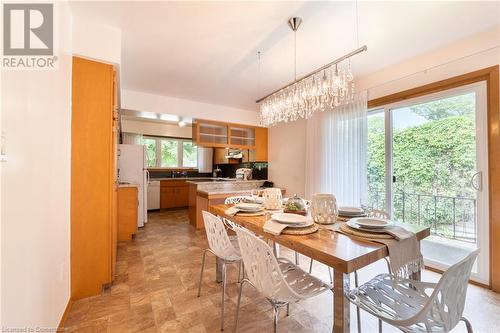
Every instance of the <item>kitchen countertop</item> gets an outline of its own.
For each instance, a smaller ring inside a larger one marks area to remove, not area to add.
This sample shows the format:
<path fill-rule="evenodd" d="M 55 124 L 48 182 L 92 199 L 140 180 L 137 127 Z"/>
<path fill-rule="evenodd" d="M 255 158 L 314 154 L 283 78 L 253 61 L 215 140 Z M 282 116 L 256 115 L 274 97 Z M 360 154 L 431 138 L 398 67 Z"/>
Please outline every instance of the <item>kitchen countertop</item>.
<path fill-rule="evenodd" d="M 139 184 L 135 183 L 123 182 L 124 183 L 120 183 L 119 182 L 118 187 L 139 187 Z"/>
<path fill-rule="evenodd" d="M 209 178 L 208 179 L 212 179 L 215 181 L 211 182 L 207 182 L 207 181 L 202 182 L 198 182 L 195 180 L 188 180 L 189 183 L 193 183 L 199 185 L 209 185 L 209 186 L 217 184 L 253 184 L 262 183 L 266 181 L 267 180 L 241 180 L 233 178 L 229 179 L 230 178 L 226 179 L 216 180 L 213 178 Z M 203 179 L 207 179 L 207 178 L 200 178 Z"/>
<path fill-rule="evenodd" d="M 174 177 L 176 178 L 168 177 L 162 177 L 158 178 L 150 178 L 150 181 L 166 181 L 185 180 L 192 180 L 207 179 L 211 179 L 211 177 Z"/>

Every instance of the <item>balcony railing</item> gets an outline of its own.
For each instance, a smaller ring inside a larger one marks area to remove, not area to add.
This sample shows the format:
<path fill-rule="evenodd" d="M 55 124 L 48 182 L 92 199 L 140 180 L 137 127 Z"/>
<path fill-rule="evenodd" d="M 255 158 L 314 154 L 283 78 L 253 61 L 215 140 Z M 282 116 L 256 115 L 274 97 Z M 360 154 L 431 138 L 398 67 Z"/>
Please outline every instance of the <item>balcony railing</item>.
<path fill-rule="evenodd" d="M 403 222 L 430 226 L 432 234 L 450 239 L 454 239 L 467 242 L 476 243 L 477 237 L 477 218 L 476 199 L 472 198 L 415 193 L 401 192 L 395 192 L 394 197 L 393 218 Z M 377 209 L 386 210 L 385 197 L 385 192 L 381 191 L 369 190 L 369 206 Z"/>

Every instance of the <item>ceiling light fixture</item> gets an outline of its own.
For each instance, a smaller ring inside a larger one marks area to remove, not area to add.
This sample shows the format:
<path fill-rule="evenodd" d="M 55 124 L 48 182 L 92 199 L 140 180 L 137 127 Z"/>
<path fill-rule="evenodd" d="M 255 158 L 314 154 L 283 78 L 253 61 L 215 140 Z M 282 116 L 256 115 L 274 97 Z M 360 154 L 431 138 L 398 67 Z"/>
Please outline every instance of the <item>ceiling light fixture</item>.
<path fill-rule="evenodd" d="M 323 111 L 327 109 L 334 109 L 341 105 L 349 104 L 354 98 L 354 78 L 351 69 L 350 58 L 355 55 L 368 50 L 366 45 L 359 47 L 359 38 L 357 37 L 358 48 L 351 52 L 319 68 L 308 74 L 297 79 L 296 44 L 296 32 L 303 20 L 298 17 L 293 17 L 288 20 L 288 24 L 294 32 L 295 47 L 294 60 L 294 65 L 295 77 L 294 81 L 279 89 L 257 100 L 256 103 L 260 103 L 260 121 L 261 125 L 267 127 L 275 125 L 280 122 L 294 121 L 300 118 L 308 118 L 317 110 Z M 356 8 L 356 33 L 358 37 L 357 20 L 357 5 Z"/>

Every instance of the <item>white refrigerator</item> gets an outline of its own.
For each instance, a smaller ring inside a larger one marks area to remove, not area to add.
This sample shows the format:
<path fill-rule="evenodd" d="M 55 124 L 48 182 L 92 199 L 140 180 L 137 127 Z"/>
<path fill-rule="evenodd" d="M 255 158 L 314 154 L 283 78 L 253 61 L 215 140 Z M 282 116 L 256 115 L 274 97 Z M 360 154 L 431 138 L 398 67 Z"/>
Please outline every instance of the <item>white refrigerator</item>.
<path fill-rule="evenodd" d="M 148 174 L 146 167 L 145 153 L 145 149 L 144 145 L 118 144 L 118 162 L 119 182 L 126 182 L 138 184 L 138 199 L 139 203 L 138 212 L 138 227 L 143 227 L 146 222 L 147 224 L 147 196 Z"/>

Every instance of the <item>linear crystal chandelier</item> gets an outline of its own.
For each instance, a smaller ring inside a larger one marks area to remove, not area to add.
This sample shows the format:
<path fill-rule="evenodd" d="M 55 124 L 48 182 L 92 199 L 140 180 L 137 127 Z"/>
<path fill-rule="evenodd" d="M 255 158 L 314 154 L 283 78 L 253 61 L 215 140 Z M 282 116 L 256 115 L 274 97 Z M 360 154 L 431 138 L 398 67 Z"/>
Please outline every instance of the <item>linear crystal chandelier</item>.
<path fill-rule="evenodd" d="M 266 127 L 273 126 L 280 122 L 294 121 L 300 118 L 308 118 L 316 111 L 323 111 L 337 108 L 339 106 L 348 104 L 353 101 L 355 92 L 354 87 L 354 78 L 351 69 L 350 58 L 355 55 L 367 50 L 367 46 L 365 45 L 353 51 L 302 77 L 297 79 L 296 74 L 296 32 L 302 21 L 301 18 L 294 17 L 288 20 L 288 24 L 294 32 L 295 40 L 295 80 L 291 83 L 259 99 L 255 102 L 260 103 L 260 121 L 261 125 Z"/>

